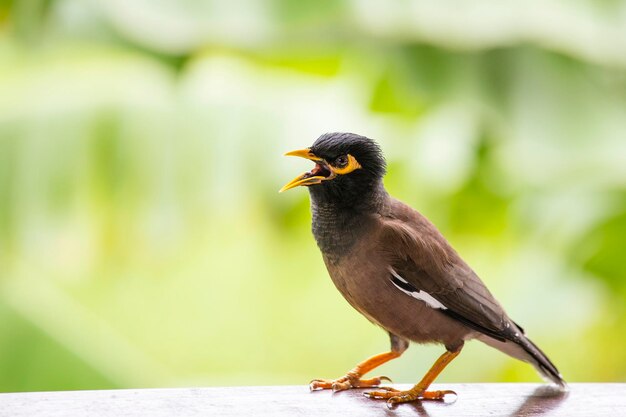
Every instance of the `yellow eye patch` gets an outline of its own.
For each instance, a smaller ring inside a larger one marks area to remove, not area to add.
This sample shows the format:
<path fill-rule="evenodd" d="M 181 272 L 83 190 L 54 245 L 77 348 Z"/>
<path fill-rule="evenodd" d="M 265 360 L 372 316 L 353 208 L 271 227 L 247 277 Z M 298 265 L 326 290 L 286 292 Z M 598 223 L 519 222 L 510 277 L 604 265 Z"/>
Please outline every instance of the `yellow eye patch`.
<path fill-rule="evenodd" d="M 358 161 L 351 155 L 349 153 L 347 156 L 348 160 L 347 164 L 343 167 L 339 167 L 331 166 L 331 170 L 336 174 L 340 175 L 344 175 L 352 172 L 355 170 L 362 168 Z"/>

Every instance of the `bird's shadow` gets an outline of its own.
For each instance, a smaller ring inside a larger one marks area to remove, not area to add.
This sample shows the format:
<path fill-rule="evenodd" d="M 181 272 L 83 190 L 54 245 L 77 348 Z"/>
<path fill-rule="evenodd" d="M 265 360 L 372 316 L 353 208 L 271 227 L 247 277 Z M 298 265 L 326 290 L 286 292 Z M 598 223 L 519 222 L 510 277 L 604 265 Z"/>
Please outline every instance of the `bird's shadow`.
<path fill-rule="evenodd" d="M 510 414 L 510 417 L 519 417 L 540 416 L 550 412 L 558 408 L 567 397 L 569 393 L 550 385 L 537 387 L 516 410 Z"/>

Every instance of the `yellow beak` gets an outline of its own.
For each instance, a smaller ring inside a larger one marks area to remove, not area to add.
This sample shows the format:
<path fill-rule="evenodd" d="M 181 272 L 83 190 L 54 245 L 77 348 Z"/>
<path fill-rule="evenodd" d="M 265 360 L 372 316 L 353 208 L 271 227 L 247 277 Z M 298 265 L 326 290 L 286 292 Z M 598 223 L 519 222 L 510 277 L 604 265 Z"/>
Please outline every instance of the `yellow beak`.
<path fill-rule="evenodd" d="M 284 154 L 284 156 L 295 156 L 307 159 L 314 161 L 322 161 L 322 158 L 318 157 L 314 153 L 310 151 L 310 148 L 306 148 L 304 149 L 291 151 Z"/>
<path fill-rule="evenodd" d="M 318 184 L 327 179 L 326 177 L 320 176 L 312 176 L 310 172 L 305 172 L 292 180 L 280 189 L 279 192 L 280 193 L 295 187 L 302 186 Z M 297 150 L 288 152 L 283 155 L 288 156 L 295 156 L 311 160 L 316 162 L 324 160 L 311 152 L 309 148 L 305 149 Z"/>

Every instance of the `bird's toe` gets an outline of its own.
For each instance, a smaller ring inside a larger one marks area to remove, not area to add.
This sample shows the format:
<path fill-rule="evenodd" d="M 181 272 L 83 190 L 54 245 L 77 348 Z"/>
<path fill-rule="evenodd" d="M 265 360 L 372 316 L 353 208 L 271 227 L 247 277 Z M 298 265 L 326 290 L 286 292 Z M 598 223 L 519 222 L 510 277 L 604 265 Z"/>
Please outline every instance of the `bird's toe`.
<path fill-rule="evenodd" d="M 401 391 L 391 387 L 382 386 L 377 388 L 379 389 L 373 391 L 365 392 L 364 395 L 369 398 L 374 399 L 388 399 L 392 397 L 397 395 Z"/>
<path fill-rule="evenodd" d="M 381 387 L 377 390 L 364 393 L 368 398 L 382 400 L 387 400 L 387 405 L 391 408 L 399 404 L 409 402 L 424 400 L 441 401 L 445 401 L 448 395 L 456 397 L 456 392 L 449 390 L 423 391 L 412 389 L 404 391 L 401 391 L 391 387 Z"/>
<path fill-rule="evenodd" d="M 329 389 L 331 388 L 334 381 L 333 380 L 319 379 L 314 379 L 309 383 L 309 387 L 311 391 L 313 391 L 325 389 Z"/>
<path fill-rule="evenodd" d="M 391 378 L 384 376 L 379 376 L 367 379 L 362 379 L 358 376 L 349 374 L 340 378 L 332 380 L 333 379 L 315 379 L 310 382 L 309 387 L 311 391 L 330 389 L 335 392 L 356 388 L 375 388 L 379 387 L 382 381 L 385 380 L 391 382 Z"/>

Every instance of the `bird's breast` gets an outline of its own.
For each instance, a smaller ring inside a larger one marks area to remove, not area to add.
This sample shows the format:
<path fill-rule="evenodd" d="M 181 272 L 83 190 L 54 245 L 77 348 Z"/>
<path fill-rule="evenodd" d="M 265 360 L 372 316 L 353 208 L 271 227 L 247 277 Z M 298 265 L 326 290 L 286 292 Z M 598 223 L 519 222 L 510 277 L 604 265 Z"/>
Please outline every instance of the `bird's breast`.
<path fill-rule="evenodd" d="M 452 321 L 434 308 L 426 303 L 404 293 L 393 284 L 393 277 L 389 264 L 383 253 L 375 249 L 371 242 L 378 240 L 374 231 L 369 237 L 356 242 L 348 253 L 339 258 L 330 258 L 324 253 L 324 260 L 332 281 L 347 301 L 370 321 L 399 336 L 415 342 L 438 342 L 453 345 L 467 336 L 467 329 Z"/>

